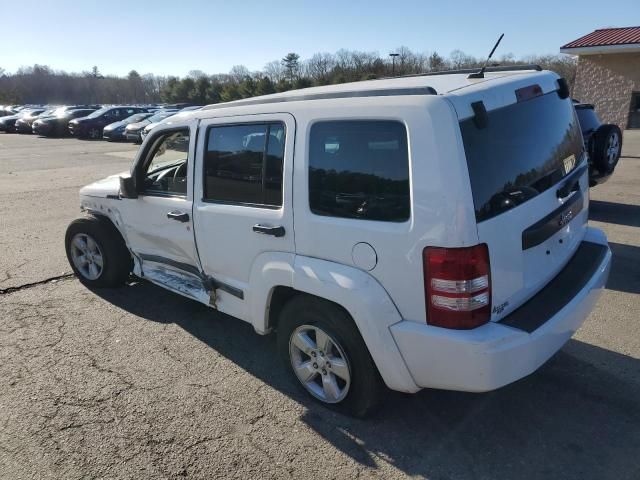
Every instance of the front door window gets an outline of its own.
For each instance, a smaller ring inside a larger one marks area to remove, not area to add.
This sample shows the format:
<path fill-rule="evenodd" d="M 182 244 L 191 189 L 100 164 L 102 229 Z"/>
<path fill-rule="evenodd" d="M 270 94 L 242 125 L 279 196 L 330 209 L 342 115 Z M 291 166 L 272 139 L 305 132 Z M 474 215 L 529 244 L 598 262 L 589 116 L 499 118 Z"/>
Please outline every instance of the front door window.
<path fill-rule="evenodd" d="M 159 136 L 153 144 L 145 173 L 143 195 L 170 195 L 187 196 L 187 188 L 188 156 L 190 138 L 188 129 L 172 131 Z"/>

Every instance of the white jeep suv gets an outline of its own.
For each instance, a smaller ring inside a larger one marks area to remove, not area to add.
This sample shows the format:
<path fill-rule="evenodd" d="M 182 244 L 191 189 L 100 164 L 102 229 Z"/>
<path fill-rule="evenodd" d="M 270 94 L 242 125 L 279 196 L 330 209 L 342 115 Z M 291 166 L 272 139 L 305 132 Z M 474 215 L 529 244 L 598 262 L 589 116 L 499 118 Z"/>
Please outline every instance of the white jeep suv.
<path fill-rule="evenodd" d="M 312 397 L 355 415 L 365 415 L 375 407 L 383 385 L 405 393 L 431 388 L 481 392 L 495 389 L 530 374 L 560 349 L 585 320 L 607 280 L 611 256 L 604 233 L 588 226 L 588 166 L 580 131 L 565 82 L 552 72 L 516 67 L 469 76 L 461 72 L 377 80 L 300 90 L 205 107 L 200 111 L 178 114 L 159 124 L 145 140 L 129 173 L 93 183 L 80 191 L 81 208 L 87 214 L 70 225 L 65 236 L 68 259 L 79 279 L 90 287 L 113 287 L 125 283 L 130 273 L 252 324 L 258 334 L 277 331 L 279 349 L 292 375 Z"/>

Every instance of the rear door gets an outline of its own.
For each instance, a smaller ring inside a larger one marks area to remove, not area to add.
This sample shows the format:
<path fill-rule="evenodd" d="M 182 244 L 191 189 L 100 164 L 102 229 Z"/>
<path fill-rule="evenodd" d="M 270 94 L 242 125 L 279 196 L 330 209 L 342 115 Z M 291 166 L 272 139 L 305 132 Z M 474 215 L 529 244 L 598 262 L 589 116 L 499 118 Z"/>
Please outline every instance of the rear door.
<path fill-rule="evenodd" d="M 462 119 L 460 126 L 466 156 L 475 211 L 479 240 L 489 246 L 492 280 L 492 320 L 498 320 L 526 301 L 551 280 L 570 259 L 584 237 L 588 213 L 588 170 L 580 128 L 570 98 L 562 99 L 555 90 L 545 92 L 536 84 L 511 91 L 513 102 L 486 112 L 486 122 L 478 121 L 477 117 Z"/>
<path fill-rule="evenodd" d="M 198 136 L 194 207 L 193 212 L 197 246 L 203 271 L 218 284 L 218 309 L 241 318 L 246 318 L 246 300 L 252 267 L 257 258 L 264 253 L 279 252 L 294 253 L 292 194 L 292 171 L 295 130 L 294 118 L 287 113 L 227 117 L 201 121 Z"/>

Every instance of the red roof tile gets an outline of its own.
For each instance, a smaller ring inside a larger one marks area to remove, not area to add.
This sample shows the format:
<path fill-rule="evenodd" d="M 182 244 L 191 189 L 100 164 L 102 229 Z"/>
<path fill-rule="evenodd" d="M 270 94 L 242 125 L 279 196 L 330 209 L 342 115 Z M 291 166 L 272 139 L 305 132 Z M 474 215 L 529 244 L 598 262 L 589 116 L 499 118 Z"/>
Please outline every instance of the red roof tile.
<path fill-rule="evenodd" d="M 635 27 L 611 28 L 599 29 L 567 44 L 561 47 L 562 49 L 590 47 L 612 45 L 636 44 L 640 44 L 640 26 Z"/>

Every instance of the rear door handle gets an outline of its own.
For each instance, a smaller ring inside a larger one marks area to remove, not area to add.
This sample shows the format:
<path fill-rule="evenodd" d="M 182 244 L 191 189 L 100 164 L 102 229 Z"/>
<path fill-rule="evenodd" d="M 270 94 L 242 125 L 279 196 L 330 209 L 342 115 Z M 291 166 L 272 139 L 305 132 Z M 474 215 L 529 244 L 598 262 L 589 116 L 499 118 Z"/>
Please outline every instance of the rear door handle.
<path fill-rule="evenodd" d="M 285 228 L 281 226 L 270 226 L 258 224 L 253 226 L 253 231 L 257 233 L 275 236 L 276 237 L 281 237 L 285 235 Z"/>
<path fill-rule="evenodd" d="M 178 211 L 172 211 L 167 213 L 167 218 L 181 222 L 188 222 L 190 217 L 188 213 L 186 213 Z"/>

